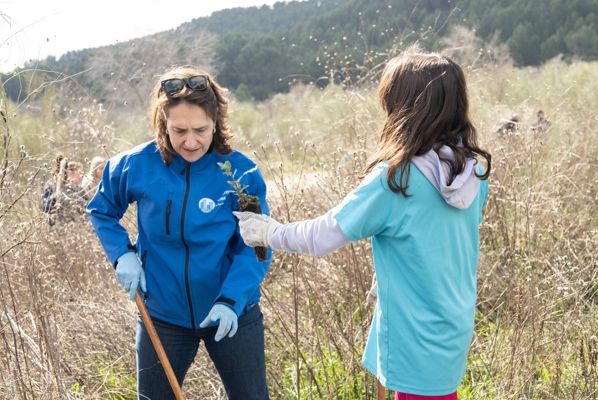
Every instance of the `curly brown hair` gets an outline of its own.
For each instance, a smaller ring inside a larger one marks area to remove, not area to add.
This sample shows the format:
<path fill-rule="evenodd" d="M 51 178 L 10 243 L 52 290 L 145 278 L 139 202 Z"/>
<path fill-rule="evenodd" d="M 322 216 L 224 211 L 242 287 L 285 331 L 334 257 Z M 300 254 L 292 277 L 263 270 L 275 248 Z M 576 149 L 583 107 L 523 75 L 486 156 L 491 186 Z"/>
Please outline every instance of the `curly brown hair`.
<path fill-rule="evenodd" d="M 456 176 L 463 172 L 468 158 L 482 157 L 487 163 L 484 174 L 477 175 L 479 179 L 488 179 L 491 168 L 491 155 L 479 147 L 476 130 L 469 118 L 469 108 L 465 76 L 460 66 L 448 56 L 436 53 L 426 53 L 418 45 L 414 45 L 389 61 L 382 74 L 378 91 L 379 101 L 386 114 L 386 118 L 381 129 L 376 151 L 365 168 L 363 174 L 367 174 L 380 162 L 388 161 L 387 182 L 392 191 L 407 197 L 407 193 L 410 171 L 410 163 L 414 156 L 420 156 L 433 149 L 438 153 L 442 146 L 449 146 L 455 154 L 455 161 L 439 158 L 450 166 L 451 170 L 450 184 Z"/>
<path fill-rule="evenodd" d="M 168 69 L 159 77 L 152 91 L 149 113 L 150 122 L 155 131 L 155 140 L 162 157 L 167 166 L 171 163 L 173 154 L 177 154 L 167 137 L 166 128 L 166 122 L 170 108 L 184 102 L 196 105 L 204 109 L 209 118 L 215 122 L 215 132 L 208 152 L 215 150 L 222 155 L 232 152 L 231 140 L 235 135 L 231 130 L 227 120 L 229 116 L 228 101 L 224 95 L 228 90 L 218 85 L 214 78 L 200 68 L 193 66 L 176 66 Z M 197 75 L 207 75 L 209 80 L 207 90 L 193 90 L 186 86 L 179 92 L 169 97 L 164 91 L 161 85 L 161 81 L 173 78 L 188 78 Z"/>

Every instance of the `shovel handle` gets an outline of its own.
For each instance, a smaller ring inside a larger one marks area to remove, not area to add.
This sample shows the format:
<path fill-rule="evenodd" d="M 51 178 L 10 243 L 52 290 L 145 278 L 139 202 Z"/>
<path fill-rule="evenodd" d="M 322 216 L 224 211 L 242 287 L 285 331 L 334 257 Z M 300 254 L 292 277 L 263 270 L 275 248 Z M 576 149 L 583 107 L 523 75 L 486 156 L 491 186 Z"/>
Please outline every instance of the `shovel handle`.
<path fill-rule="evenodd" d="M 170 364 L 167 356 L 164 350 L 156 330 L 150 317 L 144 302 L 141 296 L 139 289 L 137 289 L 135 301 L 140 313 L 142 319 L 164 370 L 167 376 L 169 382 L 177 400 L 185 400 L 185 398 Z"/>

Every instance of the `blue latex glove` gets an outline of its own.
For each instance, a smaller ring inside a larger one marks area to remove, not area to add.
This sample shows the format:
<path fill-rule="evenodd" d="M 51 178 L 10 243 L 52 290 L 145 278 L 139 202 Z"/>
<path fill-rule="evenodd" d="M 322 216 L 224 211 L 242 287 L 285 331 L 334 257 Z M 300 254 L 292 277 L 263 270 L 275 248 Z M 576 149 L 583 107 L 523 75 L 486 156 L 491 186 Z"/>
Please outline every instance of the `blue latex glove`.
<path fill-rule="evenodd" d="M 134 300 L 138 283 L 140 283 L 141 289 L 144 293 L 146 290 L 146 283 L 144 271 L 135 253 L 131 252 L 127 252 L 117 259 L 116 275 L 119 282 L 130 295 L 130 300 Z"/>
<path fill-rule="evenodd" d="M 233 336 L 237 332 L 238 326 L 237 315 L 230 307 L 220 304 L 215 304 L 212 308 L 208 315 L 200 325 L 200 328 L 204 328 L 214 321 L 220 320 L 220 324 L 215 336 L 215 341 L 218 342 L 228 333 L 229 338 Z"/>

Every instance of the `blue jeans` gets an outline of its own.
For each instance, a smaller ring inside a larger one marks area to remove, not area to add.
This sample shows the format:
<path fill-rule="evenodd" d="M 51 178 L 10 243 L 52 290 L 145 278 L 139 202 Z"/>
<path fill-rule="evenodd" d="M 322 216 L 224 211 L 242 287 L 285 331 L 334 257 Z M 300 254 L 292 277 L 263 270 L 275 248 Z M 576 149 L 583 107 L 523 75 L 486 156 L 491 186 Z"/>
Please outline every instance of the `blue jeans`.
<path fill-rule="evenodd" d="M 181 386 L 186 374 L 192 363 L 198 350 L 200 341 L 203 340 L 208 353 L 219 374 L 229 400 L 269 400 L 266 378 L 263 316 L 258 304 L 238 318 L 239 329 L 232 338 L 225 336 L 218 343 L 214 339 L 218 326 L 198 329 L 185 328 L 157 320 L 152 319 L 157 332 L 178 381 Z M 138 317 L 136 341 L 138 399 L 165 400 L 176 399 L 145 327 L 140 317 Z"/>

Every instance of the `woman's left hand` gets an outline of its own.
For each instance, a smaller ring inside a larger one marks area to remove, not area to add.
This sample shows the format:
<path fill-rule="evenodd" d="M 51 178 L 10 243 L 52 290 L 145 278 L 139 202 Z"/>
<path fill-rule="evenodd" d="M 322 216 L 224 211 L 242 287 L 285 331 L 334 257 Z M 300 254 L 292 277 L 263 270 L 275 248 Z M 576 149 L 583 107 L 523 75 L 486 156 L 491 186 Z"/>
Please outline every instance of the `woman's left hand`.
<path fill-rule="evenodd" d="M 204 328 L 214 321 L 220 320 L 220 324 L 215 336 L 215 341 L 218 342 L 228 333 L 229 338 L 236 334 L 238 327 L 237 315 L 230 307 L 220 304 L 215 304 L 205 319 L 200 325 L 200 328 Z"/>

